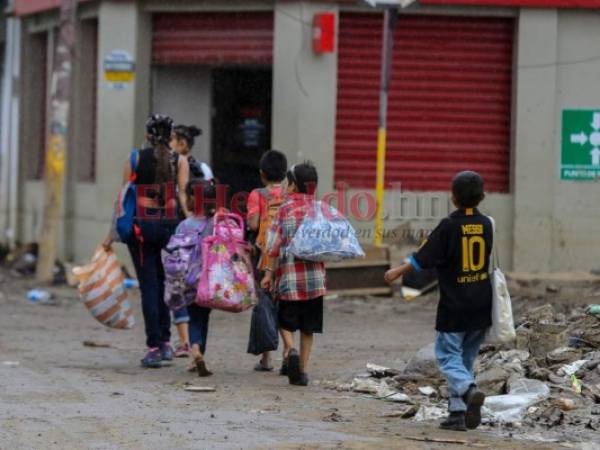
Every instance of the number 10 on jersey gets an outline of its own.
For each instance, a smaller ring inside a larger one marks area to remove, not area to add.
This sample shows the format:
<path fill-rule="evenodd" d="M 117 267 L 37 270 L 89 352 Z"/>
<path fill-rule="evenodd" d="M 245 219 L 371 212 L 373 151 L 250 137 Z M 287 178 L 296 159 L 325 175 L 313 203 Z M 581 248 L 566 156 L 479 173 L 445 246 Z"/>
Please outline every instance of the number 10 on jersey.
<path fill-rule="evenodd" d="M 482 236 L 462 236 L 462 264 L 463 272 L 477 272 L 483 269 L 485 262 L 485 242 Z"/>

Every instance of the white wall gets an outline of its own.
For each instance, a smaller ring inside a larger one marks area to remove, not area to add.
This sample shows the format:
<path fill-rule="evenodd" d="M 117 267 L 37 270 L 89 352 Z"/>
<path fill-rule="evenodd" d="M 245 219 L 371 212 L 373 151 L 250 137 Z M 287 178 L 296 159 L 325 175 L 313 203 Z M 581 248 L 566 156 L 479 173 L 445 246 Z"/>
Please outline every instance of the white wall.
<path fill-rule="evenodd" d="M 595 11 L 559 11 L 557 50 L 559 65 L 556 72 L 557 87 L 556 94 L 556 114 L 554 120 L 555 127 L 554 162 L 559 163 L 561 143 L 561 118 L 563 109 L 600 109 L 600 27 L 600 15 Z M 585 182 L 563 181 L 559 180 L 559 168 L 555 167 L 553 172 L 554 190 L 554 206 L 553 210 L 554 224 L 552 245 L 553 249 L 551 270 L 586 270 L 600 268 L 600 182 Z"/>
<path fill-rule="evenodd" d="M 275 10 L 275 26 L 273 76 L 272 146 L 286 153 L 290 164 L 310 160 L 316 164 L 319 174 L 319 190 L 325 193 L 333 188 L 333 177 L 337 88 L 337 52 L 329 54 L 315 55 L 312 49 L 312 19 L 315 12 L 331 11 L 337 14 L 337 5 L 313 2 L 277 2 Z"/>
<path fill-rule="evenodd" d="M 514 182 L 515 190 L 514 268 L 523 271 L 557 271 L 588 270 L 600 267 L 600 210 L 597 204 L 600 193 L 600 184 L 591 182 L 561 181 L 559 168 L 561 145 L 561 117 L 563 109 L 600 109 L 600 90 L 597 85 L 600 78 L 600 63 L 597 50 L 600 46 L 600 15 L 584 10 L 563 10 L 521 9 L 519 21 L 517 82 L 515 170 Z"/>

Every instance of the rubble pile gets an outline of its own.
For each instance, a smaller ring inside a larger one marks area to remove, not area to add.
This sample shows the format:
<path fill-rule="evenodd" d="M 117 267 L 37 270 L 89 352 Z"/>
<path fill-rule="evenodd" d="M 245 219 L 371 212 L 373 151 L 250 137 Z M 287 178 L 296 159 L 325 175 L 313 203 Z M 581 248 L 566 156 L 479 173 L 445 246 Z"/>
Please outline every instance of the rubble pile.
<path fill-rule="evenodd" d="M 545 305 L 526 312 L 517 323 L 517 341 L 512 345 L 503 347 L 488 345 L 482 347 L 476 370 L 477 385 L 487 395 L 483 410 L 483 424 L 491 427 L 517 428 L 542 427 L 547 429 L 576 431 L 581 430 L 600 431 L 600 316 L 591 308 L 576 308 L 568 315 L 557 313 L 551 305 Z M 445 382 L 438 371 L 432 343 L 417 352 L 401 371 L 371 364 L 367 365 L 367 374 L 358 375 L 351 383 L 336 385 L 336 389 L 368 394 L 375 398 L 401 404 L 396 412 L 386 413 L 381 417 L 399 417 L 418 421 L 438 419 L 446 414 L 448 393 Z"/>

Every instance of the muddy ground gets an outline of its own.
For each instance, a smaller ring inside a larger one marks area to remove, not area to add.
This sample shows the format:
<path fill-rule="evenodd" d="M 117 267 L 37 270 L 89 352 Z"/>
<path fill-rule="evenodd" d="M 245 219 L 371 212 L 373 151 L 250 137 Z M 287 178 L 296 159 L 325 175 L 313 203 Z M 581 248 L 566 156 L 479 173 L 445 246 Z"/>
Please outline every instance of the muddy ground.
<path fill-rule="evenodd" d="M 59 306 L 32 304 L 24 297 L 30 281 L 13 279 L 5 273 L 0 275 L 0 449 L 223 449 L 282 448 L 286 449 L 349 448 L 451 449 L 478 448 L 501 449 L 599 448 L 600 437 L 579 444 L 574 436 L 563 437 L 563 442 L 539 442 L 547 435 L 544 430 L 502 431 L 495 429 L 464 433 L 439 431 L 436 423 L 419 424 L 398 418 L 379 417 L 396 409 L 396 405 L 357 394 L 325 389 L 326 381 L 350 381 L 356 373 L 363 372 L 367 361 L 398 367 L 419 348 L 433 339 L 436 293 L 412 302 L 389 298 L 337 299 L 326 301 L 325 334 L 317 336 L 309 388 L 290 387 L 285 379 L 274 373 L 257 373 L 252 371 L 256 358 L 245 353 L 250 313 L 232 314 L 215 311 L 211 318 L 207 359 L 215 374 L 210 379 L 200 379 L 184 371 L 186 360 L 177 360 L 167 367 L 156 370 L 139 368 L 144 342 L 138 292 L 131 290 L 138 323 L 133 331 L 112 331 L 95 322 L 79 300 L 76 291 L 68 288 L 56 289 Z M 600 303 L 600 283 L 587 279 L 572 283 L 567 279 L 552 280 L 551 293 L 546 290 L 548 283 L 527 279 L 512 284 L 516 308 L 548 301 L 568 309 L 571 304 Z M 217 388 L 215 393 L 191 393 L 183 390 L 186 383 Z M 455 444 L 424 442 L 412 439 L 432 438 L 464 441 Z M 93 348 L 82 345 L 87 340 L 110 346 L 106 348 Z M 279 366 L 281 358 L 277 354 L 275 364 Z"/>

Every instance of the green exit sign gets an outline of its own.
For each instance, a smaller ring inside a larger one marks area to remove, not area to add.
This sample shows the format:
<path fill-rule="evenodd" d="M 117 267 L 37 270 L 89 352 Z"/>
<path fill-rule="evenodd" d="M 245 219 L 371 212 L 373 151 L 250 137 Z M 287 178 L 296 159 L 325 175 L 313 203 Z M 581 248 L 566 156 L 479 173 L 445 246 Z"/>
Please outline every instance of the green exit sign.
<path fill-rule="evenodd" d="M 563 110 L 562 115 L 561 175 L 561 180 L 594 180 L 600 178 L 600 109 L 596 110 Z"/>

